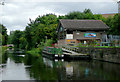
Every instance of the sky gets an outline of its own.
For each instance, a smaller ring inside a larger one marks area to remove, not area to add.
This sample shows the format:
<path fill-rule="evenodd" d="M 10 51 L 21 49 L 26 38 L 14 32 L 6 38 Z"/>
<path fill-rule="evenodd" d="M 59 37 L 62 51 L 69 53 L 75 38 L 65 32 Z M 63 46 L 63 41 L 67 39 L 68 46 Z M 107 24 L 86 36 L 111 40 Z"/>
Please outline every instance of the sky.
<path fill-rule="evenodd" d="M 28 22 L 29 24 L 29 19 L 30 17 L 33 21 L 34 20 L 40 15 L 41 16 L 45 14 L 52 13 L 57 15 L 64 15 L 70 12 L 74 11 L 78 11 L 82 12 L 87 8 L 91 9 L 94 14 L 102 14 L 117 13 L 118 11 L 118 7 L 117 0 L 0 0 L 0 2 L 5 2 L 5 5 L 0 5 L 0 23 L 2 23 L 7 29 L 9 35 L 10 31 L 19 30 L 24 30 L 27 25 Z"/>

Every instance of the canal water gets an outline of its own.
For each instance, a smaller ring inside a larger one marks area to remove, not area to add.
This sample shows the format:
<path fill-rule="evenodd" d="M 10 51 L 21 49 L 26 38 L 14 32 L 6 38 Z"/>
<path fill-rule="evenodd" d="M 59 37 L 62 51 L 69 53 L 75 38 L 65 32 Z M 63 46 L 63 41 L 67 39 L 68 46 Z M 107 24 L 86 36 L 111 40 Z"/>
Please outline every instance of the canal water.
<path fill-rule="evenodd" d="M 120 73 L 119 68 L 120 70 L 120 65 L 118 64 L 116 64 L 92 60 L 93 61 L 81 60 L 77 61 L 73 60 L 66 61 L 62 60 L 52 60 L 45 58 L 41 57 L 43 56 L 37 57 L 33 56 L 34 54 L 33 55 L 27 54 L 21 54 L 9 53 L 5 53 L 2 58 L 2 69 L 0 69 L 0 74 L 2 74 L 2 80 L 120 80 Z"/>

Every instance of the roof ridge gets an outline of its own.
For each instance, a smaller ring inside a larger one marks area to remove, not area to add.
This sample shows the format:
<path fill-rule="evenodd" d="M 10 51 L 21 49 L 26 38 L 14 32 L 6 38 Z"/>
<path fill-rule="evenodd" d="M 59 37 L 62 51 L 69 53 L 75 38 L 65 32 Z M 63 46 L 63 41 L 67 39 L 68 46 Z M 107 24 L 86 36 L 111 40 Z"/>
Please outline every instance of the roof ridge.
<path fill-rule="evenodd" d="M 66 20 L 75 21 L 73 20 L 80 21 L 102 21 L 100 20 L 95 20 L 89 19 L 91 20 L 87 19 L 81 19 L 83 20 L 77 19 L 58 19 L 61 20 Z"/>

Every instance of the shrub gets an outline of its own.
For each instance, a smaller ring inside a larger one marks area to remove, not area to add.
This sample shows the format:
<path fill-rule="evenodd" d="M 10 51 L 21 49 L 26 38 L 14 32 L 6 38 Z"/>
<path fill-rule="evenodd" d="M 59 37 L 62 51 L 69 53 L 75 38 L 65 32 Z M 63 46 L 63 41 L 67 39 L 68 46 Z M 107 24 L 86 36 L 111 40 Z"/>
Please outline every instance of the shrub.
<path fill-rule="evenodd" d="M 50 46 L 51 48 L 53 41 L 52 39 L 48 39 L 45 44 L 45 46 Z"/>

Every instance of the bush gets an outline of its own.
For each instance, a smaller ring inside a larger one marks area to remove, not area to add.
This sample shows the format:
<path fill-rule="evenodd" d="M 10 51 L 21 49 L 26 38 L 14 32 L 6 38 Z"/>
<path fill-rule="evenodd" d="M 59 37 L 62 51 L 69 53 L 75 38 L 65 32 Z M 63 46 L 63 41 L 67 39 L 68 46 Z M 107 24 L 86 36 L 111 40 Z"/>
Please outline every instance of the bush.
<path fill-rule="evenodd" d="M 36 57 L 39 57 L 40 55 L 41 50 L 38 48 L 33 48 L 32 50 L 28 51 L 27 52 L 27 53 L 32 55 Z"/>
<path fill-rule="evenodd" d="M 45 44 L 45 46 L 50 46 L 51 48 L 53 41 L 52 39 L 48 39 Z"/>

